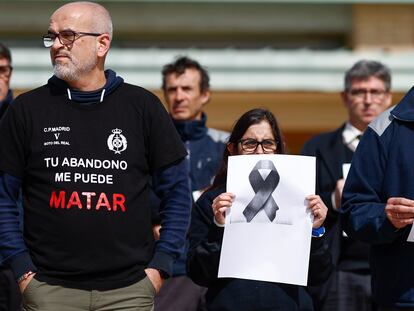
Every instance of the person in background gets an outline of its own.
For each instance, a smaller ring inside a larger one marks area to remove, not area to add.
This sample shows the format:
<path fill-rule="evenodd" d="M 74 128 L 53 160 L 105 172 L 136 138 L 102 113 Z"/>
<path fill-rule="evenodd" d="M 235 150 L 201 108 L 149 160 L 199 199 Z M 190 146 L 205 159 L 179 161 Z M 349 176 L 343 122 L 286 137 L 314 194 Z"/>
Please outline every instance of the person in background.
<path fill-rule="evenodd" d="M 341 212 L 341 222 L 345 231 L 350 237 L 370 244 L 370 258 L 372 277 L 372 287 L 373 297 L 379 311 L 414 311 L 414 271 L 411 266 L 414 259 L 413 229 L 414 213 L 414 185 L 413 181 L 414 167 L 412 159 L 414 152 L 414 146 L 412 142 L 414 138 L 414 91 L 412 87 L 397 105 L 386 110 L 368 126 L 355 153 L 343 192 Z"/>
<path fill-rule="evenodd" d="M 234 126 L 222 160 L 221 168 L 215 178 L 213 185 L 198 199 L 193 207 L 190 230 L 190 248 L 188 254 L 188 274 L 195 283 L 208 288 L 206 299 L 208 310 L 213 311 L 226 310 L 230 311 L 299 310 L 313 310 L 312 301 L 304 287 L 287 284 L 230 278 L 217 278 L 224 227 L 226 210 L 230 208 L 234 199 L 234 194 L 226 192 L 227 162 L 230 155 L 285 154 L 285 145 L 281 131 L 275 118 L 271 112 L 265 109 L 254 109 L 243 114 Z M 325 246 L 322 227 L 328 209 L 318 195 L 309 195 L 307 199 L 314 218 L 311 247 L 308 284 L 317 284 L 327 279 L 331 271 L 331 257 Z"/>
<path fill-rule="evenodd" d="M 47 311 L 126 310 L 153 311 L 154 296 L 160 289 L 164 280 L 171 275 L 173 262 L 183 250 L 190 217 L 190 193 L 185 163 L 186 151 L 164 107 L 156 96 L 143 88 L 126 83 L 110 69 L 105 70 L 105 60 L 111 45 L 113 29 L 110 13 L 103 6 L 92 2 L 71 2 L 61 6 L 50 17 L 47 33 L 43 37 L 43 45 L 49 49 L 54 74 L 45 85 L 16 97 L 0 123 L 0 234 L 0 252 L 5 264 L 10 267 L 22 293 L 23 310 Z M 161 199 L 161 219 L 163 227 L 159 240 L 154 244 L 149 197 L 152 175 L 154 179 L 153 189 Z M 21 189 L 23 194 L 24 234 L 20 229 L 16 203 Z"/>
<path fill-rule="evenodd" d="M 13 99 L 13 94 L 10 88 L 10 81 L 13 69 L 12 64 L 12 60 L 10 51 L 4 44 L 0 43 L 0 118 L 3 116 L 6 110 Z"/>
<path fill-rule="evenodd" d="M 339 218 L 340 203 L 344 184 L 343 166 L 350 164 L 362 134 L 374 119 L 391 105 L 392 97 L 391 92 L 391 77 L 390 70 L 380 62 L 369 60 L 361 60 L 354 64 L 345 74 L 344 91 L 340 94 L 348 115 L 348 120 L 335 131 L 318 135 L 306 142 L 301 154 L 317 157 L 317 192 L 328 207 L 328 214 L 326 224 L 327 236 L 336 268 L 336 272 L 332 274 L 331 279 L 324 285 L 309 289 L 313 296 L 316 308 L 323 311 L 372 311 L 375 307 L 372 302 L 370 269 L 369 260 L 369 245 L 345 235 L 340 225 Z"/>
<path fill-rule="evenodd" d="M 205 189 L 211 185 L 213 178 L 217 172 L 229 133 L 215 129 L 206 126 L 207 118 L 203 108 L 210 100 L 210 78 L 207 70 L 196 61 L 188 57 L 179 57 L 173 62 L 165 65 L 162 71 L 162 88 L 167 108 L 175 126 L 188 152 L 186 160 L 189 171 L 189 180 L 194 201 Z M 174 310 L 186 311 L 205 310 L 204 299 L 205 288 L 196 285 L 186 275 L 186 250 L 174 265 L 173 277 L 167 280 L 162 289 L 155 299 L 155 311 L 162 311 Z M 160 228 L 159 217 L 154 217 L 156 236 Z M 158 202 L 155 198 L 154 203 L 155 215 L 158 215 Z"/>
<path fill-rule="evenodd" d="M 11 270 L 0 264 L 0 311 L 16 311 L 20 310 L 20 306 L 21 296 Z M 0 44 L 0 120 L 13 100 L 13 93 L 10 87 L 10 81 L 13 69 L 12 64 L 12 60 L 10 51 L 8 47 L 1 43 Z M 2 260 L 0 255 L 0 257 L 0 263 Z"/>

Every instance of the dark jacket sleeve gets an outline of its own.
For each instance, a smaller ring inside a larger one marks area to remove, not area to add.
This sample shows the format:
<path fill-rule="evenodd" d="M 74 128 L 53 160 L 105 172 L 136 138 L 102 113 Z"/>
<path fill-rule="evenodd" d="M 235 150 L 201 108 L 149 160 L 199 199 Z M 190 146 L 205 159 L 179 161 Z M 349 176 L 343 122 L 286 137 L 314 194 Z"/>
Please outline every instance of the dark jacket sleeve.
<path fill-rule="evenodd" d="M 190 228 L 190 246 L 187 259 L 187 272 L 189 277 L 197 284 L 201 286 L 207 286 L 217 280 L 219 262 L 224 228 L 216 225 L 213 220 L 214 217 L 211 206 L 213 199 L 218 195 L 224 191 L 224 189 L 216 189 L 208 191 L 201 196 L 193 206 L 191 223 Z"/>
<path fill-rule="evenodd" d="M 327 168 L 323 162 L 324 156 L 328 153 L 333 152 L 326 150 L 326 153 L 322 153 L 320 149 L 321 149 L 320 142 L 323 139 L 327 140 L 326 133 L 324 138 L 318 136 L 305 143 L 302 150 L 301 149 L 301 154 L 307 156 L 316 156 L 316 194 L 320 195 L 322 200 L 328 208 L 327 218 L 325 222 L 325 226 L 329 231 L 336 222 L 338 218 L 338 212 L 333 208 L 332 201 L 332 194 L 335 190 L 336 185 L 336 181 L 342 177 L 338 176 L 333 176 L 329 173 Z M 335 156 L 329 154 L 327 156 Z"/>
<path fill-rule="evenodd" d="M 16 279 L 28 271 L 37 271 L 32 261 L 24 241 L 20 222 L 21 220 L 18 207 L 19 193 L 22 183 L 20 179 L 8 174 L 0 173 L 0 180 L 0 247 L 1 253 L 0 259 L 3 259 L 6 265 L 10 266 Z"/>
<path fill-rule="evenodd" d="M 153 187 L 157 196 L 161 199 L 160 208 L 160 213 L 161 225 L 160 238 L 156 243 L 154 256 L 149 265 L 149 267 L 161 270 L 168 276 L 172 276 L 172 267 L 174 262 L 184 250 L 187 233 L 190 220 L 191 202 L 191 197 L 185 160 L 186 159 L 182 159 L 177 162 L 169 166 L 158 171 L 153 178 Z"/>
<path fill-rule="evenodd" d="M 406 230 L 409 226 L 401 230 L 397 230 L 386 217 L 385 210 L 386 202 L 389 196 L 388 194 L 384 193 L 384 180 L 391 177 L 386 174 L 387 159 L 389 150 L 386 145 L 375 132 L 375 131 L 368 127 L 356 151 L 345 185 L 342 199 L 341 220 L 343 228 L 348 235 L 353 238 L 371 244 L 383 244 L 392 243 L 403 234 L 406 234 Z M 392 132 L 386 132 L 382 137 L 385 141 L 389 141 L 393 139 Z"/>
<path fill-rule="evenodd" d="M 328 250 L 326 239 L 326 234 L 320 238 L 312 237 L 311 244 L 310 259 L 308 277 L 308 286 L 322 285 L 329 277 L 332 272 L 333 268 L 331 254 Z"/>

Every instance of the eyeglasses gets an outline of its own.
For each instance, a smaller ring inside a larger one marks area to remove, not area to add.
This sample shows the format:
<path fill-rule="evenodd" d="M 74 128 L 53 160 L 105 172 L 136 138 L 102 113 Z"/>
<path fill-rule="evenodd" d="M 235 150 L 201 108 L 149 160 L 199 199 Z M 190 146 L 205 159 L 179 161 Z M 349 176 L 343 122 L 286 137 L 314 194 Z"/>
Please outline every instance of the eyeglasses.
<path fill-rule="evenodd" d="M 102 33 L 77 32 L 71 30 L 65 30 L 58 33 L 50 32 L 47 34 L 43 36 L 43 41 L 44 47 L 49 48 L 54 44 L 56 38 L 58 38 L 60 43 L 63 45 L 67 46 L 73 44 L 73 42 L 82 36 L 94 36 L 96 37 L 102 35 Z"/>
<path fill-rule="evenodd" d="M 12 66 L 8 65 L 3 65 L 5 66 L 0 66 L 0 77 L 9 77 L 13 68 Z"/>
<path fill-rule="evenodd" d="M 373 100 L 378 100 L 378 101 L 383 99 L 386 93 L 388 93 L 388 92 L 384 90 L 374 89 L 352 89 L 347 92 L 351 95 L 350 96 L 356 99 L 360 100 L 364 99 L 369 93 Z"/>
<path fill-rule="evenodd" d="M 266 139 L 260 142 L 254 139 L 249 138 L 247 139 L 243 139 L 238 142 L 242 145 L 241 146 L 242 150 L 248 153 L 254 153 L 260 144 L 262 148 L 264 153 L 275 153 L 275 152 L 277 148 L 277 141 L 270 139 Z"/>

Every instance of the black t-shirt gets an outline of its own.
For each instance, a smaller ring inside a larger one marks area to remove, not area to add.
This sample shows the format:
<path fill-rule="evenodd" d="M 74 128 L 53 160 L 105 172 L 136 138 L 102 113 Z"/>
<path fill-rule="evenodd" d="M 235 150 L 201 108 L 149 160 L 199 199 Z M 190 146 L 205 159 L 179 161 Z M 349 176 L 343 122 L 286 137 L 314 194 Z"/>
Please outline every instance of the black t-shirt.
<path fill-rule="evenodd" d="M 36 278 L 55 284 L 78 288 L 105 289 L 126 286 L 144 277 L 144 269 L 152 257 L 154 244 L 151 226 L 148 180 L 153 172 L 184 157 L 186 152 L 166 111 L 155 95 L 141 88 L 124 83 L 101 103 L 84 106 L 71 101 L 61 92 L 48 85 L 19 96 L 0 126 L 0 170 L 22 179 L 24 198 L 24 237 L 32 258 L 39 271 Z"/>

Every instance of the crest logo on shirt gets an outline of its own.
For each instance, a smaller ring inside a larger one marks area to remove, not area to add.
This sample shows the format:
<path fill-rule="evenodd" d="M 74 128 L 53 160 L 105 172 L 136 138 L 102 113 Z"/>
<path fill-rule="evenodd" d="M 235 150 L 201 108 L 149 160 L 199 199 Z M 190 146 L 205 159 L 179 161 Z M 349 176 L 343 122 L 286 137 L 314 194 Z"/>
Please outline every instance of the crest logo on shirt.
<path fill-rule="evenodd" d="M 127 149 L 127 141 L 125 136 L 121 134 L 123 130 L 117 128 L 112 130 L 112 134 L 109 136 L 107 140 L 108 149 L 115 152 L 115 154 L 119 154 L 125 150 Z"/>

